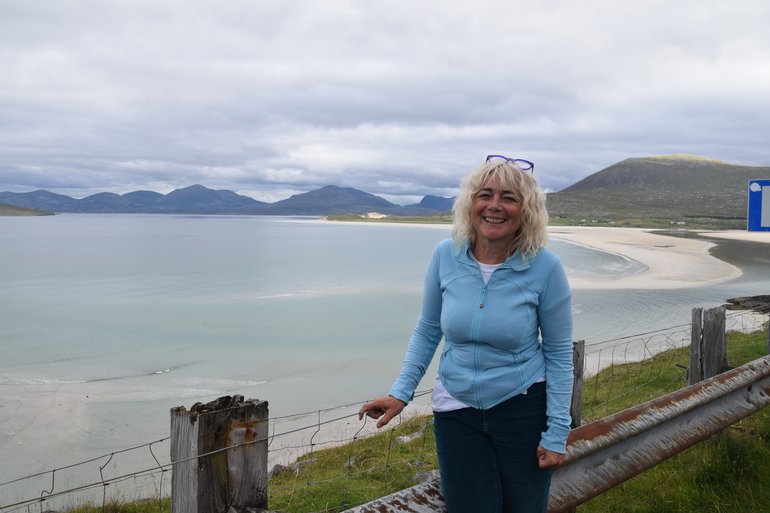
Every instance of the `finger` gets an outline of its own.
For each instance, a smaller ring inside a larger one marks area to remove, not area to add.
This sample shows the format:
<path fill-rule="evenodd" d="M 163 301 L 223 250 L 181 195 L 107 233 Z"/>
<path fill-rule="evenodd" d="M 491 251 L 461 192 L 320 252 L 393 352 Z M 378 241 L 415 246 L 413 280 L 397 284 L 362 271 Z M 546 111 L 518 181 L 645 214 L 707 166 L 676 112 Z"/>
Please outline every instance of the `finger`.
<path fill-rule="evenodd" d="M 393 415 L 389 413 L 385 413 L 380 419 L 377 423 L 377 428 L 380 428 L 388 424 L 393 417 L 395 415 Z"/>
<path fill-rule="evenodd" d="M 377 404 L 377 400 L 364 404 L 358 412 L 359 420 L 362 420 L 364 415 L 366 415 L 372 418 L 378 418 L 376 417 L 372 417 L 371 412 L 376 410 L 383 411 Z"/>
<path fill-rule="evenodd" d="M 543 458 L 539 461 L 540 468 L 544 468 L 553 467 L 559 466 L 564 460 L 564 456 L 560 454 L 556 453 L 546 453 Z"/>
<path fill-rule="evenodd" d="M 377 427 L 380 428 L 384 426 L 390 422 L 394 417 L 400 413 L 400 409 L 395 407 L 387 409 L 383 414 L 382 417 L 377 424 Z"/>
<path fill-rule="evenodd" d="M 382 410 L 378 409 L 370 409 L 359 413 L 359 420 L 362 420 L 364 416 L 374 419 L 375 419 L 379 418 L 382 414 Z"/>

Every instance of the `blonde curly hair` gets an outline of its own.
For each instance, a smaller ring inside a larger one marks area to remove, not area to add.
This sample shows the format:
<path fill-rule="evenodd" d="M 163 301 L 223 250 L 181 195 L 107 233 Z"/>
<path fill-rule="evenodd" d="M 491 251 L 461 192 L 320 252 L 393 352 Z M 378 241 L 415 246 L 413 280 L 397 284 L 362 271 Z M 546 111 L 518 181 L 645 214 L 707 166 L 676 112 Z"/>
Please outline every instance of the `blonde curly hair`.
<path fill-rule="evenodd" d="M 454 219 L 452 237 L 458 246 L 467 241 L 472 248 L 476 240 L 476 232 L 471 220 L 471 210 L 475 197 L 488 181 L 494 177 L 498 178 L 503 189 L 515 192 L 521 199 L 521 227 L 514 238 L 508 251 L 508 257 L 512 256 L 516 251 L 520 251 L 523 258 L 534 257 L 538 250 L 547 243 L 547 232 L 548 216 L 545 196 L 532 175 L 520 169 L 511 161 L 494 160 L 483 164 L 462 179 L 460 189 L 452 208 Z"/>

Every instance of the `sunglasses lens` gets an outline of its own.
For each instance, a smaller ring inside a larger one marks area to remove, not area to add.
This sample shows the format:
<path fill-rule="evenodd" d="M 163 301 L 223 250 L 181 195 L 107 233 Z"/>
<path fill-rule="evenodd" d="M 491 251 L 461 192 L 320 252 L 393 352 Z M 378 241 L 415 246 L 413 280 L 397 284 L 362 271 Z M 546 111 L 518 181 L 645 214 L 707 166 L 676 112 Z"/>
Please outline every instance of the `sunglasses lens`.
<path fill-rule="evenodd" d="M 526 171 L 533 169 L 534 165 L 532 162 L 526 160 L 520 159 L 516 159 L 512 161 L 514 162 L 513 163 L 518 166 L 521 170 Z"/>

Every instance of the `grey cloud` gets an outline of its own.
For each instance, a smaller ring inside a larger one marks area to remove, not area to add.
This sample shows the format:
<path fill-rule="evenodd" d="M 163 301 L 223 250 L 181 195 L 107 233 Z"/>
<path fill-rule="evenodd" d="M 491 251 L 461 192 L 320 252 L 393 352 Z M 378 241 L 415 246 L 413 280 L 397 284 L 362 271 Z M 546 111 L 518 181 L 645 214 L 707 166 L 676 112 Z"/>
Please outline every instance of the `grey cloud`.
<path fill-rule="evenodd" d="M 180 187 L 196 183 L 241 191 L 263 200 L 332 183 L 398 198 L 428 194 L 451 195 L 460 177 L 492 151 L 535 159 L 541 185 L 556 191 L 625 157 L 689 151 L 746 164 L 770 164 L 767 146 L 770 103 L 770 37 L 763 24 L 770 10 L 761 0 L 729 4 L 714 0 L 671 2 L 633 0 L 625 3 L 552 1 L 537 3 L 492 1 L 476 5 L 455 1 L 416 3 L 302 2 L 134 2 L 4 2 L 0 8 L 0 189 L 50 188 L 79 194 Z"/>

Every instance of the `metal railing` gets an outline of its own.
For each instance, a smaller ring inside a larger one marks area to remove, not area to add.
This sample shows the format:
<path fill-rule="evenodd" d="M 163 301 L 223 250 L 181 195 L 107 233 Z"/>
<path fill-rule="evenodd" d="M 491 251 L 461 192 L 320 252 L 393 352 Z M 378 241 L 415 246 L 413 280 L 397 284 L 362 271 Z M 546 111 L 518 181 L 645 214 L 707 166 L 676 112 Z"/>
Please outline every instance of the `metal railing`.
<path fill-rule="evenodd" d="M 770 355 L 669 394 L 573 429 L 568 443 L 565 463 L 554 471 L 549 500 L 548 513 L 566 512 L 607 490 L 709 437 L 770 404 Z M 346 511 L 345 513 L 433 513 L 446 511 L 440 489 L 440 479 L 435 479 Z"/>

